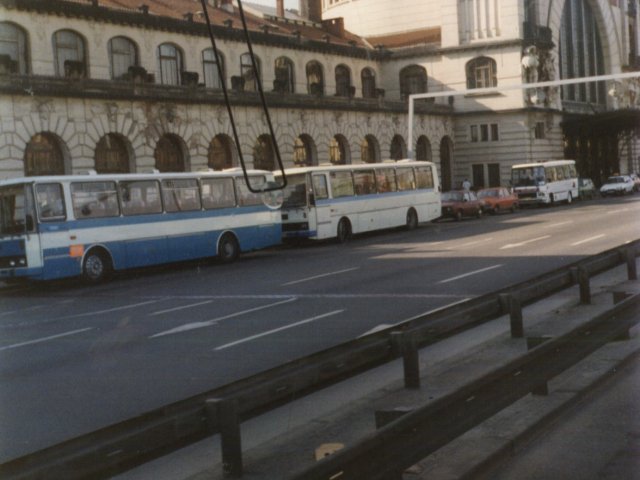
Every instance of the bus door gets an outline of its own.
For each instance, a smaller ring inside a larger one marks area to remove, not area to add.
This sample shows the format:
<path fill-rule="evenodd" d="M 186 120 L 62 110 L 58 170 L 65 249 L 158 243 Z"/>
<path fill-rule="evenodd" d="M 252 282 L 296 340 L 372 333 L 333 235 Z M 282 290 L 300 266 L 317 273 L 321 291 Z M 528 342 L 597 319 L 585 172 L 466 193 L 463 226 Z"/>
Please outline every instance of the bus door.
<path fill-rule="evenodd" d="M 39 244 L 38 248 L 42 257 L 42 266 L 47 270 L 43 272 L 45 278 L 77 274 L 77 268 L 80 258 L 72 259 L 70 255 L 69 242 L 70 242 L 64 192 L 61 183 L 40 183 L 35 185 L 35 202 L 38 218 Z"/>
<path fill-rule="evenodd" d="M 1 277 L 10 277 L 27 273 L 27 269 L 32 270 L 41 267 L 42 262 L 41 258 L 39 237 L 36 232 L 32 186 L 23 184 L 4 187 L 0 191 L 0 261 L 2 265 Z"/>
<path fill-rule="evenodd" d="M 310 230 L 316 230 L 319 237 L 333 236 L 331 222 L 331 203 L 329 200 L 327 175 L 324 173 L 316 173 L 312 175 L 312 189 L 309 201 L 309 226 Z"/>

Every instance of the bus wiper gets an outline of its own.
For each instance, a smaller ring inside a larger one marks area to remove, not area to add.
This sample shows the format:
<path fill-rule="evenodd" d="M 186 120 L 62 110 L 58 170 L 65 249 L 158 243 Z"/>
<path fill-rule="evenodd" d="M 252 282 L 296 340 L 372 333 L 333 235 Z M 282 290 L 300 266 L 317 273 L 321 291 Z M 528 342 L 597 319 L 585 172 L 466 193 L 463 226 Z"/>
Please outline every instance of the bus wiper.
<path fill-rule="evenodd" d="M 267 185 L 263 188 L 255 189 L 251 184 L 243 157 L 242 150 L 230 102 L 226 85 L 223 74 L 222 67 L 207 7 L 207 0 L 201 0 L 205 19 L 216 62 L 216 66 L 218 73 L 225 101 L 240 162 L 243 172 L 246 184 L 249 190 L 254 193 L 262 193 L 277 190 L 281 190 L 286 187 L 287 182 L 283 164 L 265 97 L 263 88 L 253 50 L 241 0 L 237 0 L 239 12 L 242 23 L 245 38 L 252 64 L 253 71 L 261 101 L 276 157 L 281 174 L 281 183 L 274 185 Z"/>

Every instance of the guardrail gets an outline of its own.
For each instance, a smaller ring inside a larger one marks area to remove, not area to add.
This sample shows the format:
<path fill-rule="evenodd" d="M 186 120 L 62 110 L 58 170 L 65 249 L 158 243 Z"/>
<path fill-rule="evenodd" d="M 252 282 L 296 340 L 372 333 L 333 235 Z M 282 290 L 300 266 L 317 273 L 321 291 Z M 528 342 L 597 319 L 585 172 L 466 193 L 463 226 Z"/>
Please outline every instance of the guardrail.
<path fill-rule="evenodd" d="M 542 343 L 524 355 L 445 396 L 425 406 L 405 414 L 346 449 L 337 451 L 303 472 L 293 475 L 290 480 L 329 480 L 336 477 L 342 480 L 378 480 L 401 479 L 403 471 L 467 431 L 530 393 L 546 394 L 548 381 L 610 341 L 623 335 L 640 320 L 637 316 L 637 309 L 640 304 L 640 294 L 636 294 L 559 338 Z"/>
<path fill-rule="evenodd" d="M 107 478 L 130 468 L 217 433 L 221 434 L 224 471 L 229 475 L 237 477 L 242 474 L 242 454 L 240 444 L 240 423 L 299 397 L 403 356 L 405 368 L 405 385 L 410 388 L 419 385 L 417 350 L 502 315 L 510 313 L 513 336 L 522 336 L 522 307 L 561 290 L 579 284 L 581 301 L 589 300 L 589 277 L 625 263 L 629 279 L 637 279 L 636 262 L 640 249 L 640 239 L 628 244 L 582 260 L 506 289 L 486 295 L 412 319 L 404 323 L 328 349 L 230 384 L 148 412 L 105 428 L 23 456 L 0 465 L 0 477 L 6 479 L 63 478 L 70 480 L 85 478 Z"/>

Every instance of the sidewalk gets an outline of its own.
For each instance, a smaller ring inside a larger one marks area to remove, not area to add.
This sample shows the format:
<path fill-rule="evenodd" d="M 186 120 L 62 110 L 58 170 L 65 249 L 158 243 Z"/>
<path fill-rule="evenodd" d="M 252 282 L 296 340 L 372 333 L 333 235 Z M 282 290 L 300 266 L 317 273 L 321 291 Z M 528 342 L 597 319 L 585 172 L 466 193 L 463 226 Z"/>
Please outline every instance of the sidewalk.
<path fill-rule="evenodd" d="M 281 480 L 313 464 L 316 449 L 329 444 L 350 445 L 362 436 L 375 430 L 375 412 L 423 405 L 452 391 L 471 380 L 526 352 L 526 339 L 510 339 L 509 317 L 505 316 L 420 351 L 422 389 L 404 390 L 401 361 L 396 361 L 296 401 L 242 424 L 242 433 L 245 479 L 258 480 Z M 635 333 L 629 341 L 611 343 L 573 369 L 550 382 L 548 397 L 536 397 L 529 395 L 483 424 L 464 435 L 421 462 L 404 476 L 408 479 L 446 480 L 456 478 L 471 478 L 557 415 L 592 386 L 608 376 L 616 366 L 640 351 L 640 343 Z M 640 281 L 626 282 L 626 267 L 618 267 L 591 280 L 592 305 L 578 306 L 578 288 L 574 287 L 528 307 L 523 310 L 525 335 L 559 335 L 605 310 L 612 304 L 612 291 L 625 291 L 629 293 L 640 291 Z M 162 480 L 198 480 L 223 478 L 218 437 L 213 437 L 115 477 L 120 480 L 139 480 L 151 478 Z"/>

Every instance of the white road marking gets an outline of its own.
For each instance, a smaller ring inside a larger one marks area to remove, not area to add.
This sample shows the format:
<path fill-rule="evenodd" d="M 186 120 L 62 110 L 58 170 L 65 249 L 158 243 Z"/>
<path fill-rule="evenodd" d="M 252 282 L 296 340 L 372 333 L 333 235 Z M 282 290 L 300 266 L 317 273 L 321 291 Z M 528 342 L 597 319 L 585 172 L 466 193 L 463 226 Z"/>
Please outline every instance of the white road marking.
<path fill-rule="evenodd" d="M 286 300 L 249 309 L 213 319 L 205 321 L 185 324 L 181 326 L 152 335 L 147 338 L 154 338 L 172 334 L 180 333 L 196 329 L 212 326 L 223 320 L 239 316 L 261 310 L 296 301 L 298 298 L 288 298 Z"/>
<path fill-rule="evenodd" d="M 606 234 L 601 234 L 576 242 L 571 244 L 571 246 L 576 246 L 595 240 L 606 236 Z"/>
<path fill-rule="evenodd" d="M 452 250 L 456 248 L 471 246 L 491 241 L 494 238 L 485 238 L 487 239 L 478 240 L 455 246 L 451 247 L 448 247 L 447 250 Z"/>
<path fill-rule="evenodd" d="M 524 241 L 519 243 L 512 244 L 508 244 L 501 247 L 500 246 L 500 250 L 514 248 L 522 246 L 538 241 L 546 239 L 552 237 L 549 235 L 545 235 L 547 236 L 543 236 Z"/>
<path fill-rule="evenodd" d="M 548 225 L 544 226 L 547 228 L 551 228 L 574 223 L 573 221 L 563 221 L 565 222 L 561 222 Z"/>
<path fill-rule="evenodd" d="M 153 300 L 149 301 L 133 304 L 129 305 L 125 305 L 118 307 L 102 310 L 93 311 L 60 317 L 55 318 L 54 320 L 59 320 L 77 318 L 96 315 L 135 308 L 146 305 L 156 303 L 161 300 Z"/>
<path fill-rule="evenodd" d="M 0 351 L 2 351 L 34 344 L 41 343 L 63 337 L 69 336 L 88 331 L 93 329 L 93 327 L 89 327 L 80 329 L 67 332 L 51 336 L 24 342 L 6 346 L 0 347 Z"/>
<path fill-rule="evenodd" d="M 173 312 L 190 308 L 192 308 L 203 305 L 213 303 L 213 300 L 207 300 L 209 301 L 205 301 L 178 307 L 173 308 L 154 312 L 148 315 L 150 316 L 154 316 Z"/>
<path fill-rule="evenodd" d="M 334 311 L 324 314 L 313 317 L 288 325 L 274 329 L 258 334 L 225 344 L 215 348 L 214 351 L 218 351 L 229 348 L 236 345 L 244 343 L 266 336 L 282 331 L 302 325 L 308 323 L 344 312 L 344 309 Z"/>
<path fill-rule="evenodd" d="M 460 279 L 480 273 L 481 273 L 502 267 L 502 264 L 498 264 L 493 266 L 466 273 L 466 274 L 459 275 L 442 281 L 438 282 L 438 284 L 443 284 L 451 282 Z"/>
<path fill-rule="evenodd" d="M 355 267 L 353 268 L 345 269 L 318 275 L 282 284 L 281 286 L 287 286 L 291 285 L 305 282 L 329 276 L 335 275 L 352 271 L 359 269 L 359 267 Z"/>
<path fill-rule="evenodd" d="M 615 210 L 607 211 L 607 214 L 613 214 L 618 213 L 625 212 L 629 210 L 628 208 L 623 208 Z"/>

